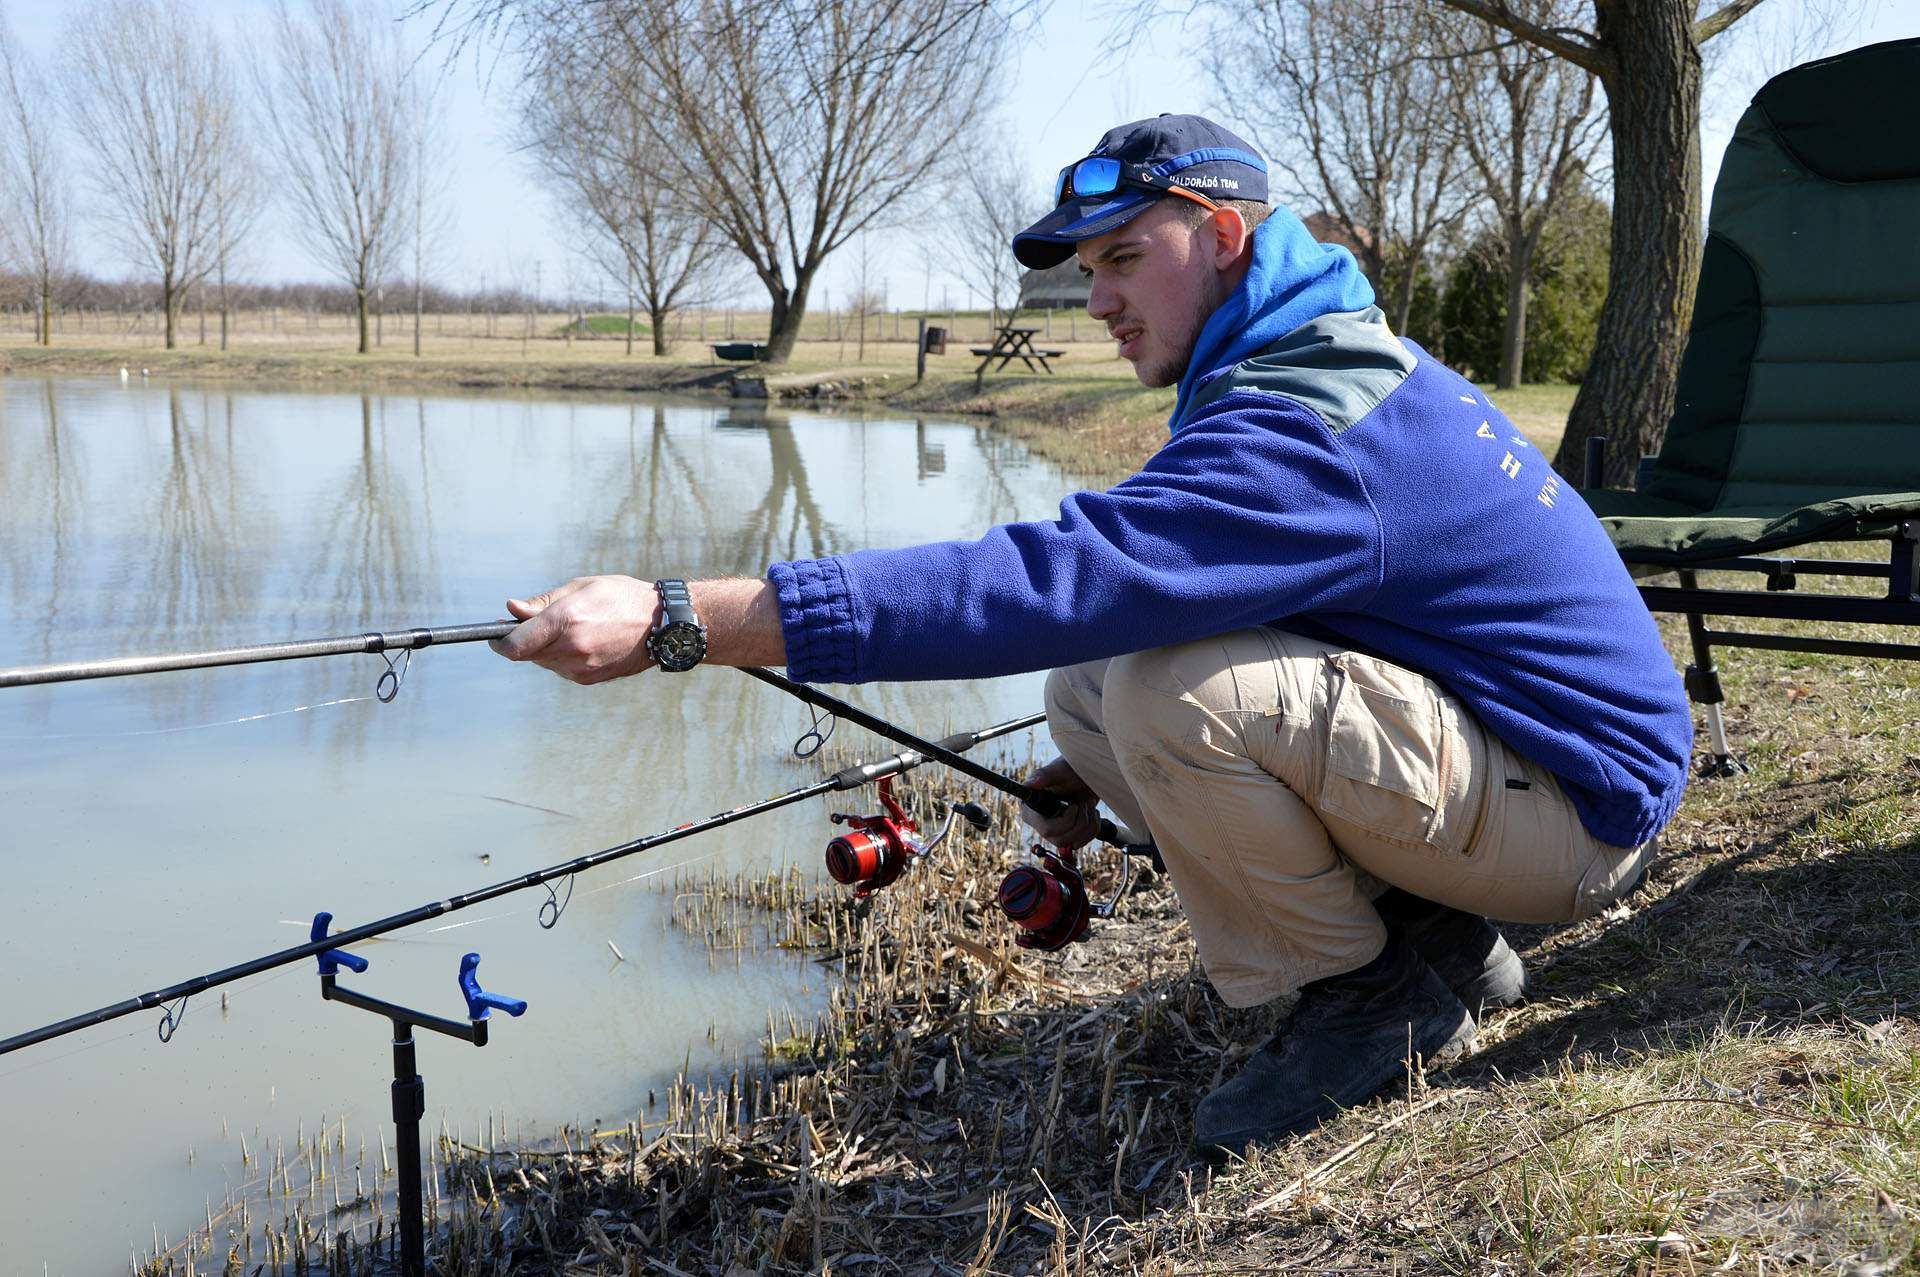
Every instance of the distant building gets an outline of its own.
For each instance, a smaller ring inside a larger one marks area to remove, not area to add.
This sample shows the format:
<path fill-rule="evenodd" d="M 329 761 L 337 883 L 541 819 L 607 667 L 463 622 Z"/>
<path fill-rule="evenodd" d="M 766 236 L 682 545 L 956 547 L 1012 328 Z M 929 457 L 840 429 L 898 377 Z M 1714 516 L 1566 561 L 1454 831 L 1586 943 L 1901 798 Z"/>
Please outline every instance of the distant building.
<path fill-rule="evenodd" d="M 1059 265 L 1043 270 L 1025 272 L 1021 277 L 1019 307 L 1023 310 L 1048 309 L 1080 309 L 1086 306 L 1090 291 L 1090 281 L 1080 270 L 1077 258 L 1070 257 Z M 1315 212 L 1302 219 L 1306 230 L 1318 241 L 1344 247 L 1363 260 L 1373 241 L 1372 232 L 1361 227 L 1355 235 L 1349 235 L 1333 216 L 1325 212 Z"/>
<path fill-rule="evenodd" d="M 1080 272 L 1078 258 L 1070 257 L 1058 265 L 1044 270 L 1024 272 L 1020 282 L 1019 309 L 1080 309 L 1086 306 L 1090 291 L 1090 280 Z"/>

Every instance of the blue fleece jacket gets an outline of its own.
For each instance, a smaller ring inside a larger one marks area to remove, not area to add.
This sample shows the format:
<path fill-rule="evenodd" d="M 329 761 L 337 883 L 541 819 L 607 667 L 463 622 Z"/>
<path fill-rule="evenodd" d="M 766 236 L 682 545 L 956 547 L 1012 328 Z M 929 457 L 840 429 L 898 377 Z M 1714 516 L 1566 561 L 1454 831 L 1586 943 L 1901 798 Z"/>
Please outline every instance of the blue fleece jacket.
<path fill-rule="evenodd" d="M 1108 491 L 1070 494 L 1056 520 L 1000 525 L 979 538 L 772 565 L 792 676 L 840 682 L 983 677 L 1050 668 L 1268 623 L 1373 653 L 1436 678 L 1515 751 L 1557 776 L 1594 836 L 1621 847 L 1648 841 L 1669 818 L 1684 788 L 1692 722 L 1679 680 L 1651 619 L 1602 529 L 1575 492 L 1471 384 L 1387 331 L 1350 256 L 1312 241 L 1296 219 L 1278 208 L 1255 235 L 1255 259 L 1242 286 L 1205 326 L 1180 389 L 1169 441 L 1139 472 Z"/>

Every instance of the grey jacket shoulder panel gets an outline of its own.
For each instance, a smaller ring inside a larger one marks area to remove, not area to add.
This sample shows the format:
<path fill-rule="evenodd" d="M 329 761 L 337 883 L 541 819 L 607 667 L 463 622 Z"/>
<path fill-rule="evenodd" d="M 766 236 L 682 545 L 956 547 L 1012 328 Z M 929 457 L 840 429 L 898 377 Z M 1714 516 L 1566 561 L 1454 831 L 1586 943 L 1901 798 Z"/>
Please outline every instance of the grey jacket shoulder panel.
<path fill-rule="evenodd" d="M 1324 314 L 1287 333 L 1260 352 L 1213 379 L 1196 393 L 1188 415 L 1234 391 L 1247 390 L 1293 399 L 1316 412 L 1337 436 L 1367 416 L 1412 372 L 1416 356 L 1391 331 L 1380 308 L 1372 305 L 1362 310 Z"/>

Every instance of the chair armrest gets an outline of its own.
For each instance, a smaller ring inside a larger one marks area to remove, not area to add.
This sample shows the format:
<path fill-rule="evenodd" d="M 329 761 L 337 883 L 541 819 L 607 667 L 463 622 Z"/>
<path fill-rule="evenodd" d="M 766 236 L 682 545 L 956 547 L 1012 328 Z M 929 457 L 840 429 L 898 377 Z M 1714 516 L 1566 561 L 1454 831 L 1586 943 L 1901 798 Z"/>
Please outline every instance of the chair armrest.
<path fill-rule="evenodd" d="M 1592 435 L 1587 437 L 1584 461 L 1584 474 L 1582 487 L 1586 489 L 1598 489 L 1604 487 L 1604 481 L 1607 441 L 1604 436 Z M 1636 468 L 1633 485 L 1633 491 L 1643 490 L 1658 459 L 1658 454 L 1645 454 L 1640 457 Z"/>
<path fill-rule="evenodd" d="M 1589 435 L 1586 440 L 1582 488 L 1597 489 L 1604 485 L 1605 460 L 1607 441 L 1606 437 L 1601 435 Z"/>
<path fill-rule="evenodd" d="M 1640 491 L 1645 489 L 1660 454 L 1642 454 L 1636 468 L 1634 486 L 1634 491 Z"/>

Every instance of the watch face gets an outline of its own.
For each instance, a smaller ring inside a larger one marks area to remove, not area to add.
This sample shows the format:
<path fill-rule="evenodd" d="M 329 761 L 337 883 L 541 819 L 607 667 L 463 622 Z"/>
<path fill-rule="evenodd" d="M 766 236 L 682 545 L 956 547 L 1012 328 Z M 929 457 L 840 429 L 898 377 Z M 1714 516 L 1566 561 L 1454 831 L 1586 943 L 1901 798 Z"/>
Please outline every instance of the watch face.
<path fill-rule="evenodd" d="M 655 634 L 651 645 L 655 659 L 663 667 L 670 670 L 687 670 L 699 663 L 706 653 L 706 640 L 702 627 L 682 622 L 667 625 Z"/>

